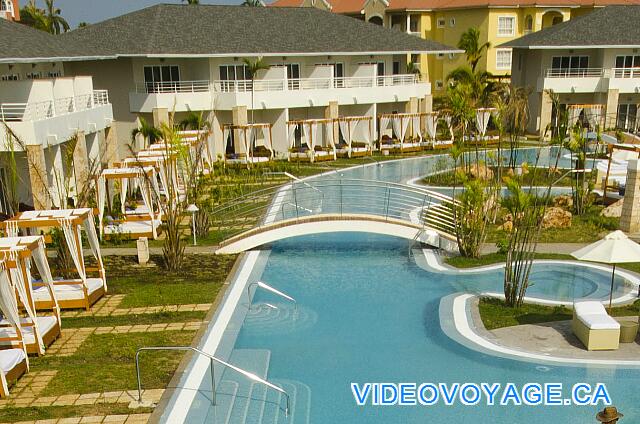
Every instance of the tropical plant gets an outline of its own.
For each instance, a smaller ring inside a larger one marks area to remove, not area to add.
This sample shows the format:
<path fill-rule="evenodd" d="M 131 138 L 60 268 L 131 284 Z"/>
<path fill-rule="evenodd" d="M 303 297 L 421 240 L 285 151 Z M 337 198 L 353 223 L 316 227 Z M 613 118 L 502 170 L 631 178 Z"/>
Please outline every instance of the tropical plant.
<path fill-rule="evenodd" d="M 463 182 L 463 189 L 461 193 L 457 198 L 457 202 L 454 208 L 454 218 L 456 230 L 456 235 L 459 251 L 462 256 L 477 258 L 480 256 L 480 251 L 482 244 L 486 241 L 487 225 L 489 221 L 490 211 L 493 208 L 491 192 L 486 182 L 480 179 L 466 179 L 468 178 L 459 171 L 459 177 Z"/>
<path fill-rule="evenodd" d="M 37 7 L 36 8 L 35 0 L 30 0 L 20 11 L 20 23 L 24 24 L 43 31 L 48 31 L 48 26 L 47 19 L 43 10 Z"/>
<path fill-rule="evenodd" d="M 464 148 L 464 141 L 467 136 L 467 132 L 475 118 L 475 114 L 470 95 L 471 89 L 467 84 L 455 84 L 457 85 L 447 87 L 446 95 L 439 99 L 440 109 L 444 114 L 451 117 L 451 124 L 455 135 L 454 145 L 461 150 Z M 468 163 L 463 154 L 460 158 L 461 165 L 464 169 Z M 466 167 L 468 172 L 468 165 Z"/>
<path fill-rule="evenodd" d="M 68 23 L 61 15 L 61 9 L 54 6 L 54 0 L 45 0 L 45 14 L 47 26 L 47 31 L 53 34 L 58 34 L 69 31 L 70 27 Z"/>
<path fill-rule="evenodd" d="M 200 4 L 199 0 L 182 0 L 180 1 L 185 2 L 190 5 L 196 5 Z"/>
<path fill-rule="evenodd" d="M 89 26 L 89 24 L 88 23 L 83 21 L 78 24 L 78 28 L 85 28 Z"/>
<path fill-rule="evenodd" d="M 179 127 L 183 130 L 191 130 L 198 131 L 210 129 L 210 123 L 205 119 L 202 111 L 198 113 L 191 110 L 186 117 L 179 122 Z"/>
<path fill-rule="evenodd" d="M 499 89 L 494 95 L 494 107 L 499 108 L 499 112 L 498 116 L 500 121 L 498 124 L 509 136 L 509 167 L 513 169 L 516 165 L 516 154 L 521 138 L 525 135 L 530 117 L 530 112 L 528 100 L 531 90 L 525 87 L 517 87 L 512 84 L 502 84 Z"/>
<path fill-rule="evenodd" d="M 264 3 L 261 1 L 263 0 L 244 0 L 242 4 L 244 6 L 255 7 L 259 7 L 264 6 Z"/>
<path fill-rule="evenodd" d="M 153 144 L 162 138 L 162 131 L 156 127 L 148 123 L 143 117 L 139 117 L 139 126 L 131 131 L 131 137 L 133 143 L 139 135 L 143 137 L 145 144 Z"/>
<path fill-rule="evenodd" d="M 270 67 L 262 57 L 259 57 L 253 61 L 247 58 L 243 59 L 245 65 L 251 79 L 251 123 L 254 123 L 254 107 L 255 79 L 259 71 L 269 69 Z"/>
<path fill-rule="evenodd" d="M 480 43 L 480 31 L 476 28 L 471 27 L 460 36 L 457 46 L 458 48 L 464 50 L 467 61 L 471 67 L 471 71 L 475 72 L 477 66 L 483 55 L 491 46 L 491 42 Z"/>
<path fill-rule="evenodd" d="M 416 75 L 421 78 L 421 73 L 420 66 L 419 64 L 412 61 L 408 62 L 407 61 L 406 70 L 407 74 L 411 74 Z"/>
<path fill-rule="evenodd" d="M 587 155 L 589 152 L 589 140 L 586 136 L 582 127 L 576 125 L 572 130 L 571 136 L 565 139 L 563 145 L 571 153 L 572 169 L 573 176 L 572 183 L 573 213 L 577 215 L 582 215 L 587 211 L 591 199 L 590 195 L 595 185 L 593 169 L 588 170 L 586 165 L 587 161 Z M 598 125 L 596 131 L 598 142 L 601 140 L 601 133 Z M 595 160 L 590 162 L 594 164 Z"/>

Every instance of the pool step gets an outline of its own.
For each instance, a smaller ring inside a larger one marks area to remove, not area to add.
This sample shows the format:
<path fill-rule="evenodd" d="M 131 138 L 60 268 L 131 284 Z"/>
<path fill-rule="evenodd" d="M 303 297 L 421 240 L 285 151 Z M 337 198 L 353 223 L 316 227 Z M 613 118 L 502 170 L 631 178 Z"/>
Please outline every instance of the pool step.
<path fill-rule="evenodd" d="M 222 380 L 218 385 L 216 389 L 216 405 L 209 408 L 205 421 L 205 423 L 227 423 L 229 420 L 234 401 L 237 395 L 239 386 L 236 381 Z"/>
<path fill-rule="evenodd" d="M 250 405 L 256 402 L 263 405 L 266 394 L 264 385 L 254 382 L 230 369 L 226 369 L 223 375 L 224 381 L 235 381 L 238 385 L 238 389 L 232 401 L 230 412 L 226 420 L 221 423 L 229 424 L 255 422 L 257 421 L 248 419 L 249 409 Z M 253 373 L 266 380 L 270 361 L 270 351 L 257 349 L 236 349 L 232 353 L 229 359 L 230 363 L 246 371 Z"/>

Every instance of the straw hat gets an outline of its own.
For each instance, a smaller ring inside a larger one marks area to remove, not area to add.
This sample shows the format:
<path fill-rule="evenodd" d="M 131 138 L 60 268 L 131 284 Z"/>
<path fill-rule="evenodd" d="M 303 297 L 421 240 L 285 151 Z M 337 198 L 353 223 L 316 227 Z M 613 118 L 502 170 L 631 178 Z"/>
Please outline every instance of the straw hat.
<path fill-rule="evenodd" d="M 596 415 L 597 420 L 604 423 L 608 423 L 612 421 L 623 417 L 624 415 L 618 412 L 616 407 L 612 406 L 610 407 L 606 407 L 600 412 Z"/>

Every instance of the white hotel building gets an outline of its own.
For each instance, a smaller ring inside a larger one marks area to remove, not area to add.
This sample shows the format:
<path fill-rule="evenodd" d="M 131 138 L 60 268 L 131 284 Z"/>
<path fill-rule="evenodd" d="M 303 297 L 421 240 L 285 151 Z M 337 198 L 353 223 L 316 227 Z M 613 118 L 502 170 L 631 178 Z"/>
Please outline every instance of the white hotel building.
<path fill-rule="evenodd" d="M 375 118 L 382 113 L 431 111 L 431 89 L 426 72 L 422 75 L 407 74 L 407 58 L 414 54 L 454 53 L 452 48 L 413 36 L 314 8 L 278 8 L 196 5 L 162 5 L 150 7 L 59 36 L 64 44 L 84 51 L 84 55 L 97 58 L 69 63 L 64 68 L 74 75 L 90 74 L 100 87 L 108 90 L 122 146 L 141 116 L 157 125 L 173 113 L 178 122 L 190 112 L 203 112 L 213 127 L 214 156 L 223 156 L 227 147 L 222 138 L 221 124 L 244 125 L 253 116 L 254 122 L 272 124 L 273 149 L 277 157 L 286 157 L 289 148 L 287 122 L 293 120 L 364 116 Z M 262 56 L 271 67 L 258 73 L 253 86 L 242 59 L 254 60 Z"/>
<path fill-rule="evenodd" d="M 525 36 L 502 45 L 513 49 L 512 82 L 519 86 L 527 86 L 533 89 L 529 104 L 531 112 L 530 131 L 542 134 L 555 115 L 548 90 L 557 94 L 563 107 L 567 107 L 570 122 L 577 119 L 591 120 L 603 129 L 617 128 L 633 132 L 639 128 L 640 80 L 640 6 L 608 6 L 586 15 Z"/>

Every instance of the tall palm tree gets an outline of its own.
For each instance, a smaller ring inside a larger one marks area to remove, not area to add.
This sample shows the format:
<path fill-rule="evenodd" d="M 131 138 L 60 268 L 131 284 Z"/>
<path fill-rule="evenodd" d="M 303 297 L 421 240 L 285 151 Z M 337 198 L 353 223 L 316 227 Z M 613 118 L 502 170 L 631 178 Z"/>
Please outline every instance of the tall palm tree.
<path fill-rule="evenodd" d="M 264 2 L 263 4 L 262 0 L 244 0 L 242 4 L 243 6 L 258 7 L 264 6 Z"/>
<path fill-rule="evenodd" d="M 473 72 L 475 72 L 477 66 L 483 55 L 491 46 L 490 42 L 486 42 L 480 45 L 480 31 L 476 28 L 470 28 L 462 34 L 457 45 L 458 48 L 464 50 L 468 62 Z"/>
<path fill-rule="evenodd" d="M 447 76 L 447 80 L 453 84 L 451 85 L 462 84 L 467 85 L 470 89 L 470 95 L 475 107 L 486 107 L 490 102 L 492 93 L 495 93 L 495 85 L 492 79 L 492 74 L 487 71 L 474 71 L 470 66 L 461 66 L 451 71 Z"/>
<path fill-rule="evenodd" d="M 68 23 L 61 15 L 61 9 L 54 6 L 54 0 L 45 0 L 45 5 L 46 7 L 45 14 L 47 26 L 47 31 L 53 34 L 58 34 L 69 31 L 70 27 Z"/>
<path fill-rule="evenodd" d="M 43 10 L 35 6 L 35 0 L 30 0 L 20 11 L 20 17 L 21 15 L 20 23 L 24 24 L 43 31 L 48 31 L 47 19 Z"/>
<path fill-rule="evenodd" d="M 246 67 L 252 82 L 251 87 L 251 122 L 254 123 L 254 92 L 255 78 L 260 70 L 266 70 L 271 67 L 264 61 L 263 57 L 259 57 L 253 61 L 247 58 L 243 59 L 243 61 Z"/>

